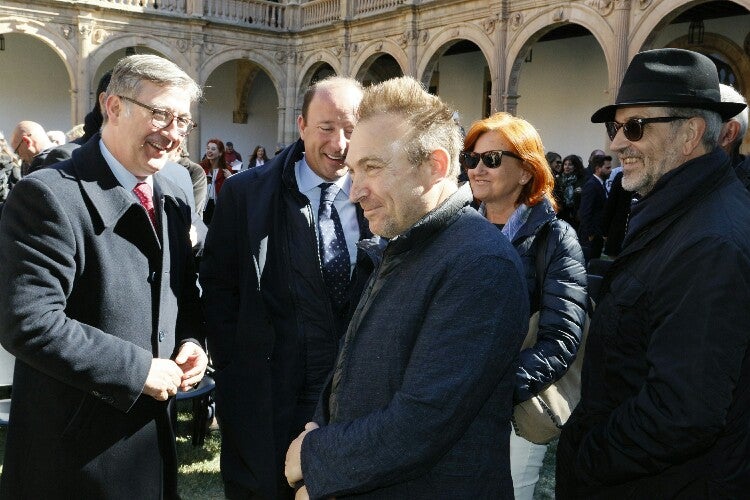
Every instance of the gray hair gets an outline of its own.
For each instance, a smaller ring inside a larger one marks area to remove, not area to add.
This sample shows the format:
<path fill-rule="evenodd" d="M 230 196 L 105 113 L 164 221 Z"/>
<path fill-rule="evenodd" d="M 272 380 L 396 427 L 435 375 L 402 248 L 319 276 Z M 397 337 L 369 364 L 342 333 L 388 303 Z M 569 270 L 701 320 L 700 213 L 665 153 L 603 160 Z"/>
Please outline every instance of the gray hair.
<path fill-rule="evenodd" d="M 681 116 L 698 117 L 704 120 L 706 127 L 701 142 L 707 152 L 711 152 L 717 147 L 723 124 L 721 117 L 718 112 L 697 108 L 691 108 L 673 107 L 667 109 L 667 116 Z M 675 130 L 680 126 L 680 122 L 674 122 L 671 129 Z"/>
<path fill-rule="evenodd" d="M 385 81 L 366 89 L 363 99 L 358 110 L 358 119 L 363 120 L 380 114 L 402 116 L 411 130 L 404 139 L 402 144 L 408 161 L 413 165 L 420 165 L 435 149 L 442 148 L 448 152 L 450 161 L 448 177 L 456 181 L 459 171 L 458 157 L 463 141 L 459 129 L 453 120 L 453 112 L 438 97 L 428 93 L 420 82 L 410 77 L 400 77 Z"/>
<path fill-rule="evenodd" d="M 201 97 L 202 91 L 198 84 L 188 75 L 174 63 L 159 56 L 148 54 L 140 54 L 126 57 L 118 61 L 112 73 L 111 79 L 107 88 L 107 95 L 122 95 L 135 98 L 140 93 L 143 81 L 147 81 L 162 87 L 174 87 L 183 89 L 190 99 L 190 102 L 195 102 Z M 108 118 L 104 112 L 104 121 Z"/>
<path fill-rule="evenodd" d="M 746 100 L 742 94 L 732 87 L 724 84 L 720 84 L 721 100 L 723 102 L 747 104 Z M 736 121 L 739 123 L 740 127 L 738 136 L 732 146 L 733 148 L 741 143 L 748 129 L 748 109 L 746 106 L 741 112 L 728 120 L 729 121 Z"/>

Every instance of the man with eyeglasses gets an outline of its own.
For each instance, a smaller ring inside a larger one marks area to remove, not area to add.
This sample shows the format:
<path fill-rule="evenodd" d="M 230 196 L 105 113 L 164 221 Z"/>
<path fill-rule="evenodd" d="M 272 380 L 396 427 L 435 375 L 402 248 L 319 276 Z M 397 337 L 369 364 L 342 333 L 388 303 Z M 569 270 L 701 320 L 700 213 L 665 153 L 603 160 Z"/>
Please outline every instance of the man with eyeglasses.
<path fill-rule="evenodd" d="M 556 498 L 742 498 L 748 494 L 750 475 L 750 306 L 750 196 L 735 176 L 729 157 L 718 145 L 722 122 L 742 111 L 744 104 L 721 103 L 716 66 L 707 56 L 681 49 L 656 49 L 637 54 L 626 71 L 615 104 L 603 107 L 592 115 L 592 122 L 603 122 L 623 167 L 622 187 L 643 196 L 633 206 L 622 250 L 606 275 L 590 330 L 582 379 L 582 399 L 563 430 L 557 450 Z"/>
<path fill-rule="evenodd" d="M 190 211 L 183 192 L 169 180 L 155 176 L 192 127 L 189 108 L 201 93 L 196 83 L 173 63 L 154 55 L 134 55 L 117 62 L 104 103 L 104 122 L 101 132 L 72 153 L 72 158 L 24 177 L 12 190 L 0 221 L 0 280 L 6 285 L 0 297 L 0 342 L 16 357 L 13 396 L 0 492 L 1 498 L 178 498 L 176 453 L 170 410 L 177 390 L 187 390 L 201 380 L 208 361 L 201 345 L 204 334 L 189 235 Z"/>
<path fill-rule="evenodd" d="M 22 174 L 26 175 L 40 168 L 42 163 L 49 152 L 57 146 L 50 140 L 44 128 L 38 123 L 29 120 L 25 120 L 18 123 L 12 132 L 10 144 L 14 147 L 14 153 L 23 161 Z"/>

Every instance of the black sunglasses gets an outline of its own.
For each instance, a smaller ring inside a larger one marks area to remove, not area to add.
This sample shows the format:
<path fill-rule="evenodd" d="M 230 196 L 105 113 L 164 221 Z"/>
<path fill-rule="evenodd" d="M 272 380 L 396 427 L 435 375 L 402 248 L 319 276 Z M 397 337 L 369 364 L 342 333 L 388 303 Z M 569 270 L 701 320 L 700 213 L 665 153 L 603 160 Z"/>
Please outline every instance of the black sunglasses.
<path fill-rule="evenodd" d="M 480 160 L 489 168 L 496 168 L 500 166 L 502 161 L 503 156 L 508 156 L 523 161 L 523 158 L 512 152 L 503 150 L 493 150 L 480 153 L 465 151 L 460 152 L 459 157 L 459 162 L 462 168 L 466 170 L 475 169 L 478 165 Z"/>
<path fill-rule="evenodd" d="M 650 123 L 665 123 L 687 119 L 691 117 L 674 116 L 670 117 L 635 118 L 628 119 L 625 123 L 621 123 L 614 121 L 605 122 L 605 126 L 610 140 L 614 140 L 620 128 L 622 128 L 626 139 L 632 142 L 637 142 L 643 137 L 644 125 Z"/>

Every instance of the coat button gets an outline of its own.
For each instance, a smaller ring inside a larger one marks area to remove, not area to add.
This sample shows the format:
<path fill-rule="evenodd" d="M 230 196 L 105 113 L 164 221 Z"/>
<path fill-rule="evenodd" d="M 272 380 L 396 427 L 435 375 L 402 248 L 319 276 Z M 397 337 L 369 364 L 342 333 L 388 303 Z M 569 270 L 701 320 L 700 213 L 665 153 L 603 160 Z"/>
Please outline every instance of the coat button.
<path fill-rule="evenodd" d="M 156 282 L 156 278 L 157 278 L 156 272 L 150 272 L 148 278 L 148 282 L 153 284 L 154 283 Z"/>
<path fill-rule="evenodd" d="M 159 342 L 163 342 L 165 338 L 165 333 L 163 330 L 159 330 L 158 334 L 158 338 Z"/>

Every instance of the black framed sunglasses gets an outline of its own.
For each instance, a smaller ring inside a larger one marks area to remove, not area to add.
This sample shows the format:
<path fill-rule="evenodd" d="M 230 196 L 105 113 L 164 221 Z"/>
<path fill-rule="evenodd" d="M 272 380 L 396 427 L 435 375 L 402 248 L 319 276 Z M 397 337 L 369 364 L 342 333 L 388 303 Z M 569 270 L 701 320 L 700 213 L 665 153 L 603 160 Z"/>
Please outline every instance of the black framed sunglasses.
<path fill-rule="evenodd" d="M 691 117 L 674 116 L 670 117 L 633 118 L 632 118 L 623 123 L 613 121 L 604 122 L 610 140 L 614 140 L 620 128 L 622 128 L 626 139 L 632 142 L 637 142 L 643 137 L 644 129 L 644 125 L 650 123 L 665 123 L 687 119 Z"/>
<path fill-rule="evenodd" d="M 465 151 L 460 152 L 459 157 L 459 163 L 463 169 L 468 170 L 476 168 L 481 160 L 487 168 L 494 168 L 500 167 L 503 156 L 508 156 L 523 161 L 523 159 L 518 155 L 510 151 L 502 150 L 493 150 L 480 153 Z"/>

